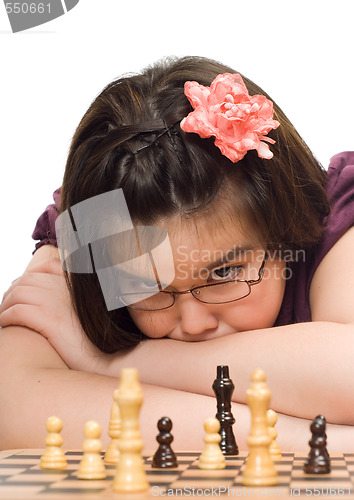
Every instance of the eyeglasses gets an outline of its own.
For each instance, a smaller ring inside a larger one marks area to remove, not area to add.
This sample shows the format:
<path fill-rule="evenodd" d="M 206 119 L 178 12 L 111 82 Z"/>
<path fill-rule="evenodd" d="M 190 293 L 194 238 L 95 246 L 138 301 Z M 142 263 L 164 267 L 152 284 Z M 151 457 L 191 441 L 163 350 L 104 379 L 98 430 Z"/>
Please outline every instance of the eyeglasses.
<path fill-rule="evenodd" d="M 147 294 L 139 293 L 132 293 L 121 295 L 120 298 L 129 309 L 147 311 L 155 311 L 167 309 L 171 307 L 175 304 L 176 296 L 190 293 L 194 298 L 203 303 L 210 304 L 223 304 L 238 301 L 250 295 L 251 291 L 251 287 L 261 282 L 267 258 L 266 252 L 264 258 L 258 272 L 258 278 L 253 280 L 230 280 L 220 283 L 204 285 L 180 292 L 172 292 L 161 290 L 152 296 L 145 298 Z"/>

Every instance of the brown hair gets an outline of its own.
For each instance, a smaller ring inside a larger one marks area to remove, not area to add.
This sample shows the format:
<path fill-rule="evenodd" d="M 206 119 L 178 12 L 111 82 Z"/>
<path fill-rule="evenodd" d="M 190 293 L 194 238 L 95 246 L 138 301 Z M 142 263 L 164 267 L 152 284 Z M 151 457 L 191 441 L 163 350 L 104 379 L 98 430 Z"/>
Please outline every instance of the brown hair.
<path fill-rule="evenodd" d="M 318 242 L 322 234 L 322 218 L 329 210 L 325 189 L 326 174 L 285 115 L 274 102 L 274 117 L 281 125 L 267 135 L 277 142 L 270 147 L 274 155 L 269 161 L 259 158 L 256 151 L 249 151 L 244 159 L 235 164 L 222 155 L 212 139 L 202 139 L 196 134 L 182 132 L 178 123 L 192 110 L 183 90 L 185 81 L 194 80 L 207 87 L 218 74 L 235 71 L 213 60 L 196 57 L 179 58 L 166 59 L 148 68 L 141 74 L 123 77 L 109 84 L 93 102 L 81 121 L 74 136 L 68 158 L 62 190 L 61 212 L 92 196 L 122 187 L 133 222 L 151 226 L 157 221 L 177 214 L 183 218 L 199 214 L 222 193 L 233 193 L 229 201 L 230 210 L 235 209 L 255 225 L 260 236 L 269 248 L 306 249 Z M 143 336 L 134 324 L 125 308 L 108 312 L 95 274 L 71 274 L 67 281 L 75 308 L 83 328 L 92 342 L 105 352 L 113 352 L 136 345 Z M 243 78 L 250 94 L 267 94 L 247 78 Z M 223 191 L 220 186 L 233 187 Z"/>

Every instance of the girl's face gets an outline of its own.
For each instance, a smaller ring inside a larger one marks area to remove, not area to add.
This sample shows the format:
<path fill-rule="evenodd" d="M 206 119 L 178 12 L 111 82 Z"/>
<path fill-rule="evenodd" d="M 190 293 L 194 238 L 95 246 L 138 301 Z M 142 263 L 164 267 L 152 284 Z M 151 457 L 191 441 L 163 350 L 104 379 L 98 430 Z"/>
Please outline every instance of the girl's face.
<path fill-rule="evenodd" d="M 168 309 L 155 311 L 128 310 L 137 327 L 147 336 L 153 338 L 168 338 L 186 341 L 203 341 L 239 332 L 272 327 L 278 315 L 282 303 L 285 286 L 285 262 L 272 257 L 267 259 L 262 281 L 252 286 L 250 295 L 238 301 L 221 304 L 208 304 L 200 302 L 189 293 L 176 296 L 174 305 Z M 266 251 L 261 243 L 250 236 L 250 232 L 244 227 L 242 231 L 230 221 L 214 228 L 211 220 L 204 219 L 196 223 L 178 222 L 166 226 L 173 252 L 175 271 L 175 278 L 165 291 L 184 291 L 199 286 L 231 280 L 235 278 L 244 279 L 256 279 Z"/>

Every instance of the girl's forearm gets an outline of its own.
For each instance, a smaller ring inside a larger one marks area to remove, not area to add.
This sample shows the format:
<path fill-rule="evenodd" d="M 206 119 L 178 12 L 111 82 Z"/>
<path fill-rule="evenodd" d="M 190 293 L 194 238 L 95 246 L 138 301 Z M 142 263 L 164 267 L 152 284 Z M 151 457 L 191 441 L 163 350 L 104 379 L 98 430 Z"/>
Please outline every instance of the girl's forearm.
<path fill-rule="evenodd" d="M 53 414 L 62 418 L 64 424 L 63 435 L 65 449 L 81 449 L 83 438 L 83 427 L 87 420 L 96 420 L 101 424 L 103 446 L 107 446 L 109 439 L 107 432 L 113 393 L 119 384 L 118 376 L 107 376 L 69 369 L 46 340 L 36 333 L 26 329 L 16 327 L 0 330 L 0 379 L 7 382 L 0 385 L 0 401 L 1 449 L 18 448 L 43 448 L 46 433 L 45 426 L 46 419 Z M 142 384 L 144 397 L 140 418 L 141 431 L 146 451 L 152 451 L 156 449 L 157 420 L 163 416 L 168 416 L 173 420 L 174 450 L 200 451 L 204 445 L 202 439 L 204 434 L 203 423 L 206 418 L 216 414 L 216 401 L 213 397 L 146 384 Z M 307 450 L 310 437 L 309 421 L 284 415 L 278 413 L 278 442 L 283 451 Z M 329 425 L 327 429 L 328 439 L 328 448 L 333 451 L 352 451 L 353 427 Z M 246 449 L 246 441 L 250 426 L 250 413 L 246 405 L 233 403 L 232 408 L 233 414 L 236 419 L 234 430 L 240 449 Z"/>
<path fill-rule="evenodd" d="M 136 366 L 140 372 L 141 379 L 146 383 L 184 391 L 188 391 L 213 397 L 212 383 L 216 375 L 216 366 L 222 364 L 229 365 L 231 376 L 236 386 L 233 398 L 234 402 L 245 403 L 245 395 L 249 384 L 251 372 L 260 366 L 266 373 L 269 386 L 272 392 L 272 408 L 282 413 L 310 419 L 322 412 L 331 423 L 354 424 L 354 408 L 352 404 L 352 396 L 354 392 L 354 366 L 352 359 L 354 336 L 354 326 L 323 322 L 313 322 L 255 331 L 243 332 L 204 342 L 190 343 L 166 339 L 156 340 L 147 340 L 131 351 L 103 357 L 94 366 L 99 373 L 118 374 L 123 366 Z"/>

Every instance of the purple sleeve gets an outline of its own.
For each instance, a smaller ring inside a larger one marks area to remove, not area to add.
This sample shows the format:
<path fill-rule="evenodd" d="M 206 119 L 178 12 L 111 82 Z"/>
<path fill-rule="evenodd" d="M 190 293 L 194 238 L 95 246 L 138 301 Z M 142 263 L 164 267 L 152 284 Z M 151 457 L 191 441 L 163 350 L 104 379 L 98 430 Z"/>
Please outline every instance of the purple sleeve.
<path fill-rule="evenodd" d="M 319 245 L 315 261 L 315 270 L 316 268 L 328 252 L 350 227 L 354 226 L 354 152 L 343 152 L 332 157 L 328 170 L 328 183 L 327 190 L 328 196 L 331 206 L 331 212 L 325 221 L 327 227 L 321 244 Z"/>
<path fill-rule="evenodd" d="M 36 243 L 34 252 L 44 245 L 51 244 L 57 246 L 56 236 L 55 231 L 55 222 L 59 214 L 60 200 L 60 188 L 53 193 L 54 204 L 49 205 L 39 218 L 37 221 L 35 228 L 31 237 L 35 240 L 40 240 Z"/>
<path fill-rule="evenodd" d="M 304 259 L 299 262 L 294 262 L 290 272 L 290 278 L 287 282 L 282 307 L 276 322 L 274 326 L 279 326 L 294 323 L 311 321 L 311 312 L 309 298 L 311 282 L 320 263 L 337 242 L 345 233 L 350 228 L 354 226 L 354 152 L 343 152 L 332 157 L 327 176 L 327 194 L 331 208 L 331 212 L 324 220 L 325 230 L 321 241 L 309 251 L 307 251 Z"/>

